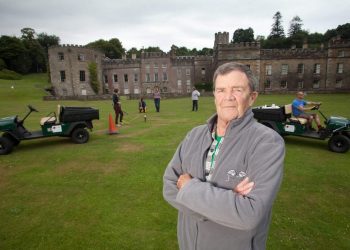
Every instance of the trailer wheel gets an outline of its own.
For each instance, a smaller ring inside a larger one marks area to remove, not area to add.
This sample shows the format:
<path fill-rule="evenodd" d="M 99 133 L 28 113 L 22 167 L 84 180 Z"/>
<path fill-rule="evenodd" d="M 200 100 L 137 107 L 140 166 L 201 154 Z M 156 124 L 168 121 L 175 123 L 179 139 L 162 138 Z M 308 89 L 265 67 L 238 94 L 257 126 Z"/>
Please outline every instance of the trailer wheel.
<path fill-rule="evenodd" d="M 81 144 L 88 142 L 89 138 L 89 132 L 84 128 L 75 128 L 71 135 L 71 138 L 74 143 Z"/>
<path fill-rule="evenodd" d="M 5 155 L 10 153 L 13 149 L 14 145 L 13 141 L 5 137 L 0 137 L 0 155 Z"/>
<path fill-rule="evenodd" d="M 329 139 L 328 144 L 329 149 L 334 152 L 340 153 L 344 153 L 348 151 L 350 146 L 350 140 L 347 136 L 340 134 L 336 134 L 338 135 L 334 135 Z"/>

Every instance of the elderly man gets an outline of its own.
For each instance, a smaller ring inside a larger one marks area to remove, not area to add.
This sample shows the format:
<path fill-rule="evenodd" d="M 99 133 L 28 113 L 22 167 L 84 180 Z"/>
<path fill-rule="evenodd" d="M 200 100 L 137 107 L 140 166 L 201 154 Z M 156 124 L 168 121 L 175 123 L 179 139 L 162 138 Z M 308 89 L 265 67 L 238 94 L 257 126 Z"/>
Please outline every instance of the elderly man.
<path fill-rule="evenodd" d="M 214 91 L 216 114 L 211 117 L 206 125 L 199 126 L 190 131 L 177 149 L 172 159 L 165 170 L 163 193 L 165 200 L 178 210 L 178 238 L 180 249 L 265 249 L 272 207 L 282 179 L 285 148 L 283 139 L 274 131 L 258 123 L 254 120 L 251 108 L 258 94 L 255 90 L 256 80 L 249 68 L 244 65 L 235 63 L 226 63 L 218 68 L 214 74 Z"/>
<path fill-rule="evenodd" d="M 322 104 L 318 102 L 313 102 L 304 100 L 305 95 L 303 92 L 299 91 L 298 93 L 297 91 L 297 98 L 293 100 L 292 105 L 292 111 L 294 116 L 298 118 L 302 118 L 307 119 L 310 128 L 312 128 L 312 121 L 315 121 L 319 130 L 320 130 L 324 129 L 321 124 L 320 119 L 318 115 L 314 113 L 307 113 L 304 111 L 309 111 L 313 109 L 315 106 L 319 106 Z M 308 105 L 315 105 L 311 107 L 305 107 Z"/>

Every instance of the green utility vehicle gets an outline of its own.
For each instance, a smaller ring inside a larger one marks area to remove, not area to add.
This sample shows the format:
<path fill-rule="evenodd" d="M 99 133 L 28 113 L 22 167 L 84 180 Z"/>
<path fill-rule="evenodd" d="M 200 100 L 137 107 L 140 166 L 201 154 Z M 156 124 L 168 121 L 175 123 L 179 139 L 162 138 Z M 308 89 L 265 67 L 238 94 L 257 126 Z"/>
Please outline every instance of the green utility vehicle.
<path fill-rule="evenodd" d="M 13 149 L 16 146 L 23 140 L 29 140 L 55 136 L 66 137 L 70 137 L 72 141 L 79 144 L 86 143 L 89 139 L 89 133 L 87 129 L 92 129 L 93 127 L 92 120 L 99 119 L 99 110 L 91 107 L 66 107 L 58 105 L 58 110 L 57 114 L 54 112 L 49 113 L 46 117 L 41 118 L 40 123 L 41 129 L 37 131 L 29 131 L 25 128 L 24 123 L 27 117 L 33 112 L 38 112 L 35 108 L 28 104 L 29 111 L 23 119 L 19 119 L 18 115 L 7 117 L 0 119 L 0 132 L 2 135 L 0 138 L 0 155 L 9 154 Z"/>
<path fill-rule="evenodd" d="M 290 104 L 282 106 L 277 106 L 273 104 L 272 106 L 262 106 L 253 108 L 254 117 L 259 122 L 273 129 L 281 135 L 284 136 L 291 135 L 323 140 L 329 139 L 328 142 L 328 149 L 334 152 L 343 153 L 348 152 L 350 145 L 350 120 L 344 117 L 332 116 L 328 118 L 319 110 L 320 105 L 313 106 L 312 110 L 317 110 L 325 120 L 324 122 L 326 127 L 319 131 L 315 131 L 308 123 L 306 119 L 292 117 L 292 105 Z"/>

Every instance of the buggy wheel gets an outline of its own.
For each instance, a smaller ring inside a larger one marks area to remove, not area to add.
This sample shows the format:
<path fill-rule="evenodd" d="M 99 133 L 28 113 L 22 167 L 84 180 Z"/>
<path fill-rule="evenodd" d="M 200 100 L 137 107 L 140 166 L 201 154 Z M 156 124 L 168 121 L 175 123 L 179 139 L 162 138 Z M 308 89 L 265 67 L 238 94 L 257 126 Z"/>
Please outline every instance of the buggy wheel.
<path fill-rule="evenodd" d="M 86 143 L 89 139 L 89 132 L 84 128 L 75 128 L 71 135 L 71 138 L 74 143 L 81 144 Z"/>
<path fill-rule="evenodd" d="M 12 150 L 14 146 L 14 145 L 13 141 L 5 137 L 0 137 L 0 155 L 4 155 L 9 154 Z"/>
<path fill-rule="evenodd" d="M 329 139 L 328 144 L 329 149 L 334 152 L 340 153 L 344 153 L 348 151 L 350 146 L 350 139 L 344 135 L 338 134 L 336 135 L 334 135 Z"/>

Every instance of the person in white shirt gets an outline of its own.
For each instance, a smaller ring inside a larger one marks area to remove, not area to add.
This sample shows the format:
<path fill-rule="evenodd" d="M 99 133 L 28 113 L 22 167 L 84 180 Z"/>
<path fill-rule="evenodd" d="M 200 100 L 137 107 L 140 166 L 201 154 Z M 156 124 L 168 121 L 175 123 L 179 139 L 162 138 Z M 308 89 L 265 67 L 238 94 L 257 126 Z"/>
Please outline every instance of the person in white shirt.
<path fill-rule="evenodd" d="M 197 88 L 193 87 L 192 96 L 192 111 L 198 111 L 198 101 L 200 94 L 201 93 L 197 90 L 195 89 Z"/>

